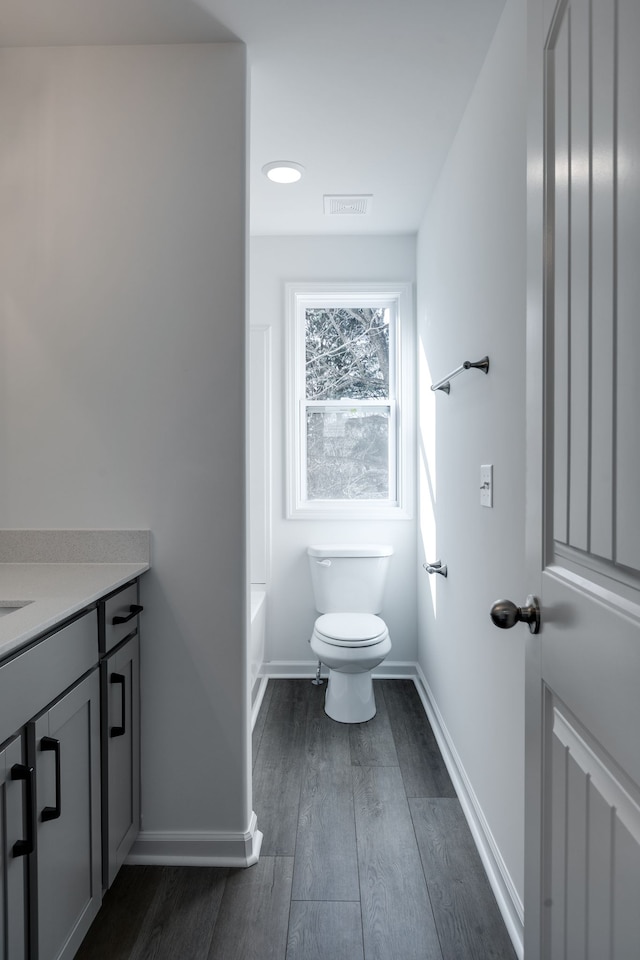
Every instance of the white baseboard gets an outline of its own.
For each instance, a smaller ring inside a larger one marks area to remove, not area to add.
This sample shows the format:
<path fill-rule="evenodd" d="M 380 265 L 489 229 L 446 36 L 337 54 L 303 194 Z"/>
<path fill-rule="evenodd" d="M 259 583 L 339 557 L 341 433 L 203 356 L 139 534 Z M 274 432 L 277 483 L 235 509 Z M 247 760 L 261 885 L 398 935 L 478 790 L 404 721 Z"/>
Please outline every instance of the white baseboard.
<path fill-rule="evenodd" d="M 268 677 L 264 676 L 256 680 L 257 690 L 253 701 L 251 713 L 251 729 L 253 730 L 263 701 L 267 686 L 268 681 Z"/>
<path fill-rule="evenodd" d="M 271 660 L 263 663 L 259 674 L 265 678 L 280 679 L 311 678 L 315 676 L 317 665 L 317 660 L 313 661 L 308 660 L 300 661 L 279 661 Z M 415 662 L 391 661 L 385 661 L 373 670 L 373 676 L 377 679 L 414 679 L 416 675 L 416 666 Z M 320 676 L 327 678 L 328 670 L 323 664 Z"/>
<path fill-rule="evenodd" d="M 263 835 L 257 828 L 256 814 L 252 812 L 251 820 L 247 831 L 243 833 L 223 832 L 208 832 L 204 833 L 187 831 L 181 832 L 143 831 L 139 834 L 126 861 L 127 864 L 145 865 L 248 867 L 258 862 Z"/>
<path fill-rule="evenodd" d="M 523 905 L 464 768 L 420 665 L 415 663 L 414 681 L 466 818 L 508 932 L 519 960 L 524 960 L 524 910 Z"/>

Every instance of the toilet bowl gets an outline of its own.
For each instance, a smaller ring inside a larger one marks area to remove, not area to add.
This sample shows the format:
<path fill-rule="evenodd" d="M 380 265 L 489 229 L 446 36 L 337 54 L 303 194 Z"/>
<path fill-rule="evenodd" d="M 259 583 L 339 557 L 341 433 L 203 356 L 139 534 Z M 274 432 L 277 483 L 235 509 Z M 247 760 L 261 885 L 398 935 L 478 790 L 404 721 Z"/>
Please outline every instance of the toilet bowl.
<path fill-rule="evenodd" d="M 316 608 L 322 615 L 317 618 L 309 641 L 314 655 L 330 669 L 324 711 L 334 720 L 345 723 L 365 722 L 375 717 L 376 710 L 371 671 L 382 662 L 392 649 L 387 625 L 377 614 L 381 607 L 383 586 L 392 549 L 384 545 L 328 545 L 309 547 L 308 551 Z"/>
<path fill-rule="evenodd" d="M 371 671 L 382 662 L 391 650 L 391 643 L 386 625 L 379 617 L 367 614 L 344 613 L 340 614 L 324 614 L 316 620 L 310 642 L 314 655 L 328 667 L 330 672 L 325 702 L 325 711 L 329 717 L 339 722 L 348 723 L 366 722 L 375 716 L 376 708 Z"/>

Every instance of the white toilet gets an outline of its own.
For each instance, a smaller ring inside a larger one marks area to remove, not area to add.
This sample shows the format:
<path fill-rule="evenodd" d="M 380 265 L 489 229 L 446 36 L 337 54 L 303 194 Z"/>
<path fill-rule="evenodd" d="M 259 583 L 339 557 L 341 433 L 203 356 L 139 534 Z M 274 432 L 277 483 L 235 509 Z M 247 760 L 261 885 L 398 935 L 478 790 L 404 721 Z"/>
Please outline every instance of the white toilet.
<path fill-rule="evenodd" d="M 334 720 L 345 723 L 365 722 L 375 716 L 376 710 L 371 671 L 382 662 L 392 649 L 387 624 L 376 614 L 381 610 L 385 579 L 393 549 L 387 545 L 329 545 L 309 545 L 308 554 L 316 608 L 322 615 L 316 619 L 310 644 L 315 656 L 330 669 L 324 711 Z"/>

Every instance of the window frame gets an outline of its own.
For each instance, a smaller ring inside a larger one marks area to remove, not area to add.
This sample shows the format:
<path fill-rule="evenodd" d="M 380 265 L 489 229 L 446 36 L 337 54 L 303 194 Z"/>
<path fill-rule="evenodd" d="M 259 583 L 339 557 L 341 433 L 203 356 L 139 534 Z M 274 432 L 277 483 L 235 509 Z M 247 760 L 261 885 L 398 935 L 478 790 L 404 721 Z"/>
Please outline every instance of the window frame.
<path fill-rule="evenodd" d="M 287 472 L 286 513 L 287 519 L 411 519 L 413 488 L 410 456 L 413 421 L 413 371 L 409 361 L 412 355 L 410 338 L 412 329 L 412 284 L 404 283 L 285 283 L 286 319 L 286 442 Z M 305 310 L 310 307 L 337 307 L 342 306 L 391 308 L 393 316 L 389 348 L 389 399 L 315 401 L 306 399 L 305 360 Z M 391 496 L 387 499 L 326 500 L 306 498 L 307 467 L 306 448 L 306 410 L 314 408 L 389 408 L 389 445 Z"/>

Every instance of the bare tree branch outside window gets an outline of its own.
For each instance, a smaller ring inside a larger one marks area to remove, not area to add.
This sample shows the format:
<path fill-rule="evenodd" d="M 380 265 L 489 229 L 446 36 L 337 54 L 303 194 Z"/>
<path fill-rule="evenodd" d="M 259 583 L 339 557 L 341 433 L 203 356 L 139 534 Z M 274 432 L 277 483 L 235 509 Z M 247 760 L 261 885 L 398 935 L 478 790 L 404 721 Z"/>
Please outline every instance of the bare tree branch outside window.
<path fill-rule="evenodd" d="M 313 307 L 305 310 L 305 393 L 307 401 L 307 498 L 313 499 L 349 500 L 354 499 L 387 499 L 389 495 L 389 320 L 385 308 Z"/>

